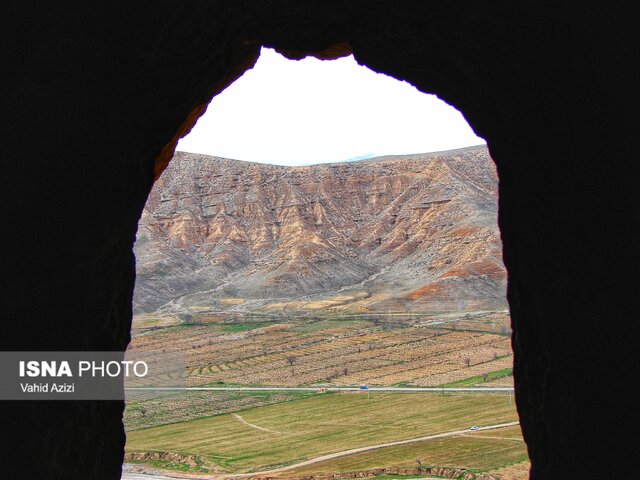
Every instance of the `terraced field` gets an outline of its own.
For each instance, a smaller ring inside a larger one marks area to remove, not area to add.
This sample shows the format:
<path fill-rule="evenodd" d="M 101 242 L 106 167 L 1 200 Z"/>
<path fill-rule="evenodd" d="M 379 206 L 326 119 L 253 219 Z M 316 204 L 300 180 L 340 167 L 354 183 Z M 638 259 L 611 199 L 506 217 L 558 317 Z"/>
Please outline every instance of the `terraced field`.
<path fill-rule="evenodd" d="M 249 385 L 291 386 L 317 384 L 348 385 L 367 384 L 389 386 L 394 385 L 437 386 L 474 377 L 482 379 L 511 367 L 512 362 L 507 315 L 488 314 L 483 318 L 446 320 L 425 325 L 418 323 L 398 323 L 388 319 L 372 321 L 360 319 L 293 319 L 287 322 L 238 322 L 230 324 L 204 324 L 166 328 L 135 338 L 130 350 L 165 351 L 185 351 L 188 357 L 187 384 L 200 385 L 227 383 Z"/>
<path fill-rule="evenodd" d="M 133 453 L 166 452 L 197 458 L 203 468 L 210 472 L 245 472 L 266 470 L 334 452 L 398 440 L 421 437 L 444 432 L 466 429 L 471 425 L 491 425 L 517 420 L 515 408 L 510 398 L 504 396 L 480 395 L 373 394 L 356 393 L 352 394 L 323 394 L 311 398 L 244 410 L 236 414 L 227 414 L 134 431 L 128 434 L 127 451 L 130 457 Z M 491 467 L 517 462 L 521 457 L 522 445 L 513 441 L 497 450 L 505 450 L 498 464 L 492 463 Z M 486 447 L 480 448 L 472 456 L 488 455 L 495 440 L 483 441 Z M 406 455 L 399 457 L 398 462 L 406 462 L 415 450 L 407 450 Z M 460 452 L 466 450 L 466 437 L 461 440 Z M 358 458 L 359 465 L 369 465 L 371 461 Z M 444 459 L 444 449 L 439 456 L 434 455 L 434 461 Z M 475 442 L 472 434 L 468 442 Z"/>

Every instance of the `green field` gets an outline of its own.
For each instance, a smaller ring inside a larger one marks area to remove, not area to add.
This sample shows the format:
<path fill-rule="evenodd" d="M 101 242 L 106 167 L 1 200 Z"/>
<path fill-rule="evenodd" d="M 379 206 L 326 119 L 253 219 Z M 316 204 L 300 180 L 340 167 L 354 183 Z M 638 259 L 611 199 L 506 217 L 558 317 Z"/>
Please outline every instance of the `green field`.
<path fill-rule="evenodd" d="M 222 324 L 222 331 L 228 333 L 234 333 L 248 331 L 260 328 L 271 325 L 273 322 L 243 322 L 241 323 Z"/>
<path fill-rule="evenodd" d="M 124 423 L 127 431 L 192 420 L 199 418 L 213 416 L 261 406 L 305 398 L 315 395 L 311 392 L 269 392 L 265 391 L 245 392 L 213 392 L 191 391 L 174 394 L 163 395 L 157 398 L 145 399 L 128 399 L 124 414 Z"/>
<path fill-rule="evenodd" d="M 472 425 L 492 425 L 517 420 L 517 414 L 510 396 L 489 395 L 371 394 L 356 393 L 352 394 L 325 394 L 306 399 L 292 401 L 240 411 L 235 414 L 226 414 L 128 432 L 127 452 L 167 452 L 185 455 L 196 455 L 214 468 L 230 472 L 247 472 L 264 470 L 290 464 L 334 452 L 394 441 L 465 429 Z M 373 457 L 382 454 L 384 449 L 372 452 Z M 486 455 L 486 450 L 478 449 L 478 455 Z M 460 437 L 463 444 L 468 437 Z M 210 401 L 215 402 L 215 392 Z"/>
<path fill-rule="evenodd" d="M 377 468 L 387 468 L 391 467 L 410 468 L 418 467 L 417 458 L 421 461 L 423 466 L 463 467 L 471 471 L 485 472 L 528 460 L 527 451 L 519 427 L 509 427 L 490 431 L 470 433 L 466 435 L 374 450 L 322 462 L 289 471 L 286 476 L 300 476 L 319 474 L 353 472 Z"/>
<path fill-rule="evenodd" d="M 289 329 L 290 332 L 304 333 L 308 333 L 344 327 L 350 327 L 354 328 L 371 326 L 373 323 L 360 319 L 318 319 L 302 323 Z"/>
<path fill-rule="evenodd" d="M 486 379 L 482 376 L 475 376 L 465 379 L 453 382 L 447 383 L 442 385 L 442 387 L 450 388 L 454 387 L 456 388 L 478 386 L 482 386 L 483 383 L 490 381 L 512 376 L 513 374 L 513 368 L 507 368 L 492 372 L 486 373 Z"/>

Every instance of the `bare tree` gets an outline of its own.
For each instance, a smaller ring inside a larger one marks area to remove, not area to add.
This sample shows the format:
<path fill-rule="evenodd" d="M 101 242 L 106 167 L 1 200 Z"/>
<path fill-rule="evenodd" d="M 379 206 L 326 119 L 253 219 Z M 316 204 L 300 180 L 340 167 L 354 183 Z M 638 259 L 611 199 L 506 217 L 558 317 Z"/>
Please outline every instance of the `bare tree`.
<path fill-rule="evenodd" d="M 471 364 L 471 358 L 467 357 L 466 358 L 465 357 L 463 361 L 465 365 L 465 366 L 469 367 Z"/>
<path fill-rule="evenodd" d="M 484 382 L 486 382 L 488 379 L 488 375 L 489 377 L 488 373 L 483 373 L 482 376 Z"/>
<path fill-rule="evenodd" d="M 147 411 L 146 407 L 142 406 L 139 409 L 140 412 L 143 417 L 145 417 L 147 412 Z"/>
<path fill-rule="evenodd" d="M 348 375 L 349 371 L 348 367 L 344 367 L 343 371 L 343 375 L 346 375 L 344 376 Z"/>
<path fill-rule="evenodd" d="M 339 377 L 340 373 L 339 371 L 334 371 L 333 373 L 328 375 L 326 378 L 326 380 L 330 382 L 336 378 Z"/>
<path fill-rule="evenodd" d="M 297 357 L 293 356 L 289 356 L 288 358 L 287 356 L 287 362 L 288 362 L 290 366 L 294 366 L 297 360 Z"/>

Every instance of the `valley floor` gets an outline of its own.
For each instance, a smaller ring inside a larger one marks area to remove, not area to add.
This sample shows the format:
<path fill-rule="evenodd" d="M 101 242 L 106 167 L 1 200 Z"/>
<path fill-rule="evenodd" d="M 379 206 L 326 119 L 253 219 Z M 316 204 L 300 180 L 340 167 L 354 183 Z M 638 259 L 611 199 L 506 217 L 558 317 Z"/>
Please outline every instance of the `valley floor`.
<path fill-rule="evenodd" d="M 127 432 L 127 462 L 176 474 L 209 477 L 240 476 L 297 478 L 308 477 L 341 478 L 389 475 L 402 480 L 449 468 L 448 475 L 460 468 L 477 475 L 506 469 L 498 479 L 517 478 L 526 467 L 515 467 L 528 461 L 519 428 L 512 394 L 489 393 L 491 386 L 512 386 L 508 317 L 496 311 L 479 315 L 463 315 L 439 321 L 399 322 L 359 318 L 293 318 L 285 322 L 240 321 L 199 323 L 139 331 L 132 344 L 133 351 L 184 351 L 188 357 L 187 385 L 216 387 L 249 386 L 320 386 L 320 393 L 290 390 L 233 391 L 217 390 L 182 392 L 160 398 L 129 401 L 124 415 Z M 322 389 L 363 384 L 374 386 L 417 387 L 421 386 L 484 387 L 485 393 L 464 394 L 408 393 L 366 391 L 334 393 Z M 481 427 L 509 424 L 489 431 Z M 469 431 L 470 426 L 479 426 L 479 431 Z"/>

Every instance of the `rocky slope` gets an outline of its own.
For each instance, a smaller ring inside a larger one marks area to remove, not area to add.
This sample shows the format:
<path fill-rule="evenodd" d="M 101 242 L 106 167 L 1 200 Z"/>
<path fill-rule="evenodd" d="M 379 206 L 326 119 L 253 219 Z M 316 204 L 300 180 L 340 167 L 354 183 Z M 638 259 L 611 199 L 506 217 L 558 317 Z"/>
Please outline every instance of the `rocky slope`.
<path fill-rule="evenodd" d="M 259 310 L 336 308 L 363 311 L 450 311 L 505 308 L 505 272 L 501 259 L 501 246 L 497 224 L 497 176 L 485 146 L 438 153 L 383 157 L 363 161 L 302 167 L 288 167 L 260 164 L 178 152 L 153 189 L 140 222 L 135 250 L 138 272 L 135 299 L 136 314 L 163 310 L 182 314 L 226 310 Z"/>

